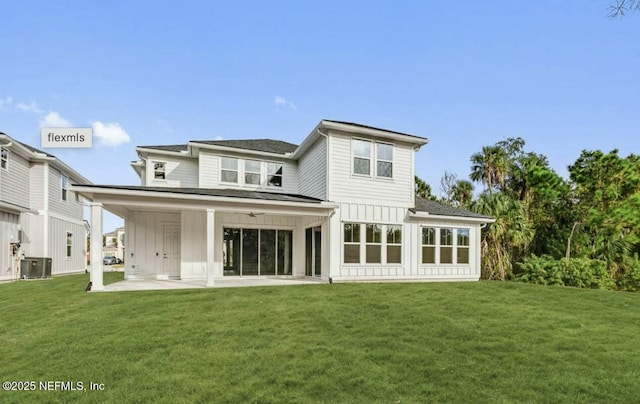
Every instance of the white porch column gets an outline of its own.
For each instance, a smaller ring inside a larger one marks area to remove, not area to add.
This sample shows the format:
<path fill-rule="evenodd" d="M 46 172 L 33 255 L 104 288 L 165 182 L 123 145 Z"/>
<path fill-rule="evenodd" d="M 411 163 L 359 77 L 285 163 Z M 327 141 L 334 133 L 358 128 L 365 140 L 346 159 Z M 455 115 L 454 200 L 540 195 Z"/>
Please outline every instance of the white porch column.
<path fill-rule="evenodd" d="M 103 233 L 103 208 L 101 203 L 90 203 L 91 217 L 91 231 L 91 243 L 91 273 L 90 277 L 92 284 L 91 291 L 99 291 L 104 290 L 103 277 L 102 245 Z"/>
<path fill-rule="evenodd" d="M 206 209 L 206 243 L 207 261 L 207 265 L 206 286 L 210 287 L 214 286 L 214 271 L 215 233 L 215 209 Z"/>

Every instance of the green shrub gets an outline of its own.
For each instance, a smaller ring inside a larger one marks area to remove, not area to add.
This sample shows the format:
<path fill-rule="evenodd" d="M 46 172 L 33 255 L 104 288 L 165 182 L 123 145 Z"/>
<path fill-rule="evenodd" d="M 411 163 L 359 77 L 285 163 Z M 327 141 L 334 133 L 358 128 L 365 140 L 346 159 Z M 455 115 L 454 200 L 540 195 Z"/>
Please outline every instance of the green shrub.
<path fill-rule="evenodd" d="M 516 280 L 524 282 L 547 285 L 559 285 L 583 288 L 615 289 L 616 284 L 609 271 L 604 261 L 585 258 L 570 258 L 554 259 L 553 257 L 546 255 L 540 257 L 532 255 L 517 264 Z"/>

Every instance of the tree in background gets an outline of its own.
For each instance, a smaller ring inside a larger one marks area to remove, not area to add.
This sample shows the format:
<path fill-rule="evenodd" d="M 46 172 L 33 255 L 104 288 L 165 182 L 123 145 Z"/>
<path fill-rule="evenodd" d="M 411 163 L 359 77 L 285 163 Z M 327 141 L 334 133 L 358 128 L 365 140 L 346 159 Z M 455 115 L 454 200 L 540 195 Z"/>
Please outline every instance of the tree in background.
<path fill-rule="evenodd" d="M 504 149 L 498 145 L 493 146 L 487 146 L 483 147 L 481 152 L 476 153 L 471 156 L 471 162 L 472 164 L 470 177 L 471 181 L 483 183 L 486 187 L 490 195 L 496 188 L 503 189 L 509 166 L 508 156 Z"/>
<path fill-rule="evenodd" d="M 453 187 L 452 197 L 453 205 L 462 208 L 467 209 L 469 208 L 473 199 L 473 192 L 474 188 L 472 182 L 465 180 L 458 180 Z"/>
<path fill-rule="evenodd" d="M 431 194 L 431 186 L 423 180 L 416 175 L 414 179 L 415 183 L 415 195 L 424 199 L 434 200 L 437 198 Z"/>
<path fill-rule="evenodd" d="M 610 12 L 609 15 L 611 17 L 621 17 L 632 11 L 640 11 L 640 0 L 616 0 L 614 4 L 608 8 Z"/>

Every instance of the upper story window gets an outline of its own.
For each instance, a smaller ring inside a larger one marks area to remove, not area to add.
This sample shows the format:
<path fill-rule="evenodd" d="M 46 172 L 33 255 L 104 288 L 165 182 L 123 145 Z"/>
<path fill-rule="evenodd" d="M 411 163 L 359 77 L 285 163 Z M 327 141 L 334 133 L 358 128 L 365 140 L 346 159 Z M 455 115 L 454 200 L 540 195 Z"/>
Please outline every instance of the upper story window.
<path fill-rule="evenodd" d="M 155 162 L 154 165 L 154 179 L 162 179 L 162 180 L 166 179 L 166 163 L 162 162 Z"/>
<path fill-rule="evenodd" d="M 353 174 L 371 176 L 372 172 L 372 167 L 375 167 L 375 177 L 382 178 L 393 178 L 393 162 L 394 146 L 391 144 L 375 142 L 358 139 L 353 139 Z M 375 154 L 374 152 L 375 145 Z"/>
<path fill-rule="evenodd" d="M 68 185 L 68 179 L 65 175 L 61 175 L 61 195 L 62 201 L 67 201 Z"/>
<path fill-rule="evenodd" d="M 279 163 L 267 163 L 267 176 L 268 174 L 267 183 L 269 186 L 282 187 L 282 181 L 283 165 Z"/>
<path fill-rule="evenodd" d="M 252 185 L 261 185 L 261 162 L 253 160 L 245 160 L 245 184 Z"/>
<path fill-rule="evenodd" d="M 381 143 L 376 143 L 377 154 L 376 169 L 376 176 L 381 177 L 392 178 L 393 170 L 393 146 L 389 144 Z"/>
<path fill-rule="evenodd" d="M 7 170 L 8 168 L 8 150 L 3 148 L 1 148 L 0 151 L 0 168 Z"/>
<path fill-rule="evenodd" d="M 372 142 L 362 140 L 354 139 L 353 144 L 353 173 L 356 174 L 366 175 L 369 176 L 371 172 L 371 156 Z"/>
<path fill-rule="evenodd" d="M 221 182 L 238 183 L 238 159 L 234 158 L 222 157 L 221 160 Z"/>

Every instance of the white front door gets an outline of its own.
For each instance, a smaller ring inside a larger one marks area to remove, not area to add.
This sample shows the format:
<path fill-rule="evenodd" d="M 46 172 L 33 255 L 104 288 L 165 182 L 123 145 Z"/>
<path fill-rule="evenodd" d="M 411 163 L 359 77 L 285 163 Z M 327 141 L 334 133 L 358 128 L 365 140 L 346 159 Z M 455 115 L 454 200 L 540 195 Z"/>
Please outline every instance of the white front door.
<path fill-rule="evenodd" d="M 180 278 L 180 227 L 177 225 L 173 225 L 165 224 L 163 227 L 163 274 L 171 278 Z"/>

